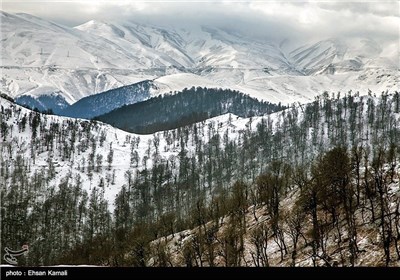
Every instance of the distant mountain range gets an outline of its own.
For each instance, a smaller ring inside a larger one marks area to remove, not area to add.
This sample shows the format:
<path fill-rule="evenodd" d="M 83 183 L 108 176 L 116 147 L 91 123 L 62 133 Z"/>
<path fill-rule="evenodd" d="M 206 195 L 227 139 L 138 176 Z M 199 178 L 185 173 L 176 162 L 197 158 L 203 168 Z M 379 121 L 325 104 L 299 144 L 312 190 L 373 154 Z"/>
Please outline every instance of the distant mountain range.
<path fill-rule="evenodd" d="M 249 94 L 254 97 L 276 103 L 281 102 L 285 104 L 309 101 L 326 90 L 331 92 L 352 90 L 367 93 L 368 89 L 376 92 L 397 90 L 399 84 L 398 65 L 399 49 L 380 45 L 372 38 L 330 39 L 299 46 L 294 42 L 273 42 L 266 39 L 253 39 L 230 30 L 214 28 L 206 25 L 186 27 L 171 27 L 147 25 L 131 22 L 108 23 L 93 20 L 73 28 L 59 25 L 31 15 L 0 12 L 2 36 L 2 67 L 1 92 L 29 103 L 42 103 L 59 104 L 63 108 L 87 96 L 124 86 L 147 81 L 154 81 L 155 87 L 149 85 L 147 95 L 156 95 L 193 86 L 201 86 L 211 88 L 228 88 Z"/>

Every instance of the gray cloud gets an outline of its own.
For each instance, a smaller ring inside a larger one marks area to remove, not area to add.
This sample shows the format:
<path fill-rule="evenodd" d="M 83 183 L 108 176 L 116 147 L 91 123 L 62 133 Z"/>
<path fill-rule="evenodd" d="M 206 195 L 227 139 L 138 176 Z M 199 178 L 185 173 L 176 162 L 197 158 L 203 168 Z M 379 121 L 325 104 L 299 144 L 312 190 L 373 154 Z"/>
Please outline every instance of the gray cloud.
<path fill-rule="evenodd" d="M 358 2 L 317 2 L 317 5 L 323 9 L 332 10 L 336 11 L 343 12 L 349 11 L 355 14 L 371 14 L 385 17 L 389 16 L 400 17 L 399 5 L 399 1 L 378 1 L 374 2 L 360 1 Z"/>
<path fill-rule="evenodd" d="M 33 0 L 15 1 L 3 0 L 2 9 L 11 12 L 26 12 L 64 25 L 73 26 L 81 24 L 92 19 L 108 21 L 120 21 L 129 20 L 156 25 L 172 25 L 176 27 L 199 24 L 223 28 L 233 32 L 239 32 L 246 36 L 271 38 L 275 39 L 292 38 L 296 40 L 318 40 L 333 37 L 371 37 L 377 40 L 398 41 L 400 20 L 398 1 L 356 2 L 339 1 L 331 2 L 278 1 L 212 1 L 176 1 L 172 2 L 154 1 L 107 1 L 87 0 L 83 1 L 65 0 L 61 2 L 50 0 L 40 2 Z"/>

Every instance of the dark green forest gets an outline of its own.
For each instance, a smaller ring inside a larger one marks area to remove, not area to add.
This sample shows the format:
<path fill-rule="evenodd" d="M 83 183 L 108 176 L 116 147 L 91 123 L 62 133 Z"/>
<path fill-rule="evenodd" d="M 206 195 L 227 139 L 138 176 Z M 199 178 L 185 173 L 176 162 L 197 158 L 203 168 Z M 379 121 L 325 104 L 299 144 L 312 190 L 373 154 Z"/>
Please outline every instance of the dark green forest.
<path fill-rule="evenodd" d="M 135 133 L 146 134 L 172 129 L 185 126 L 217 116 L 229 113 L 242 117 L 260 116 L 282 110 L 286 108 L 280 104 L 275 104 L 258 100 L 240 92 L 226 89 L 212 89 L 197 87 L 194 87 L 177 92 L 158 96 L 145 101 L 126 106 L 116 109 L 109 113 L 94 118 L 124 130 Z"/>

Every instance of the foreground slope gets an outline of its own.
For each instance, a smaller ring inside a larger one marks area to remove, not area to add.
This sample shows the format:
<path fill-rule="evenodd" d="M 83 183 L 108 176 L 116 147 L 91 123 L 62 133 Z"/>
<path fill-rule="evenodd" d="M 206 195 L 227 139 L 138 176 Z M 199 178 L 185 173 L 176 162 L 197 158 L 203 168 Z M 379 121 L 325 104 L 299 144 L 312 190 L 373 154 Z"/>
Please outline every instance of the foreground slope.
<path fill-rule="evenodd" d="M 353 249 L 367 250 L 361 242 L 367 226 L 371 225 L 371 232 L 379 232 L 377 244 L 384 256 L 383 260 L 377 255 L 379 264 L 393 265 L 396 258 L 398 219 L 398 202 L 394 196 L 398 189 L 398 171 L 400 128 L 400 96 L 398 92 L 377 97 L 347 95 L 331 98 L 328 93 L 310 103 L 261 117 L 239 118 L 230 114 L 176 129 L 143 136 L 127 133 L 100 123 L 41 114 L 26 109 L 1 98 L 0 138 L 1 160 L 2 244 L 17 248 L 23 242 L 36 243 L 36 249 L 24 260 L 27 265 L 71 263 L 107 265 L 170 265 L 163 243 L 155 242 L 156 247 L 151 247 L 150 242 L 164 236 L 199 226 L 205 230 L 204 223 L 226 216 L 236 217 L 228 228 L 225 235 L 217 237 L 224 250 L 220 253 L 222 258 L 227 257 L 229 264 L 243 265 L 248 256 L 243 254 L 252 247 L 246 245 L 235 247 L 246 239 L 244 223 L 253 224 L 244 215 L 250 205 L 267 206 L 268 216 L 268 239 L 273 238 L 284 261 L 292 249 L 286 231 L 292 227 L 282 226 L 281 211 L 288 211 L 294 197 L 314 230 L 302 232 L 305 238 L 304 252 L 311 252 L 312 264 L 334 264 L 329 258 L 333 239 L 335 260 L 339 252 L 341 265 L 361 264 L 359 257 L 363 253 Z M 194 238 L 185 252 L 188 264 L 197 262 L 193 256 L 203 239 Z M 212 251 L 200 255 L 197 261 L 204 264 Z M 300 234 L 298 261 L 303 239 Z M 256 213 L 257 217 L 267 217 L 264 213 Z"/>
<path fill-rule="evenodd" d="M 400 193 L 398 176 L 400 170 L 398 167 L 396 175 L 388 185 L 386 206 L 390 206 L 386 213 L 391 217 L 386 222 L 385 226 L 391 227 L 393 238 L 390 242 L 388 248 L 390 260 L 386 264 L 385 246 L 381 229 L 380 220 L 372 217 L 365 204 L 358 205 L 353 218 L 357 233 L 355 244 L 357 252 L 353 255 L 357 257 L 352 260 L 350 245 L 348 227 L 343 208 L 338 209 L 339 220 L 337 224 L 328 217 L 322 207 L 318 211 L 318 221 L 323 224 L 320 230 L 320 242 L 314 254 L 313 250 L 314 242 L 312 218 L 299 202 L 304 193 L 296 186 L 281 197 L 279 213 L 280 219 L 278 224 L 274 226 L 274 216 L 269 208 L 268 203 L 262 202 L 252 205 L 252 200 L 245 201 L 241 208 L 231 208 L 227 214 L 218 218 L 211 219 L 214 208 L 202 209 L 206 215 L 203 222 L 192 228 L 173 233 L 151 241 L 147 244 L 149 253 L 146 265 L 154 267 L 161 266 L 188 267 L 289 267 L 344 267 L 348 266 L 365 267 L 400 266 L 398 241 L 393 240 L 398 238 L 399 218 L 398 210 Z M 375 200 L 373 206 L 379 209 L 379 204 Z M 386 171 L 384 176 L 391 176 Z"/>

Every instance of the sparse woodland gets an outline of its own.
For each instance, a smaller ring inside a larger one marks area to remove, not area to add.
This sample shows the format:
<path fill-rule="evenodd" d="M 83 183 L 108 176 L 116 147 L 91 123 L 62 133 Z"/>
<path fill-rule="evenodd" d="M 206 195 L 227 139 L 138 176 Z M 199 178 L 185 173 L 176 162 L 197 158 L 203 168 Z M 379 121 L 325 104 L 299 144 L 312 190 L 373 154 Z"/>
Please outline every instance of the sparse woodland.
<path fill-rule="evenodd" d="M 360 96 L 356 93 L 329 94 L 325 92 L 313 102 L 302 105 L 295 104 L 288 109 L 269 115 L 242 119 L 230 114 L 224 122 L 208 120 L 153 134 L 144 144 L 141 136 L 130 134 L 121 142 L 105 125 L 98 122 L 59 118 L 26 110 L 1 98 L 0 131 L 1 247 L 20 248 L 22 244 L 30 244 L 29 254 L 18 261 L 20 265 L 90 264 L 114 266 L 400 266 L 400 188 L 399 184 L 400 136 L 400 93 Z M 122 160 L 127 167 L 122 178 L 116 177 L 121 168 L 115 154 L 119 148 L 128 151 Z M 110 202 L 105 196 L 106 189 L 119 189 L 115 200 Z M 146 145 L 147 149 L 139 149 L 139 145 Z M 62 162 L 64 173 L 59 171 Z"/>

